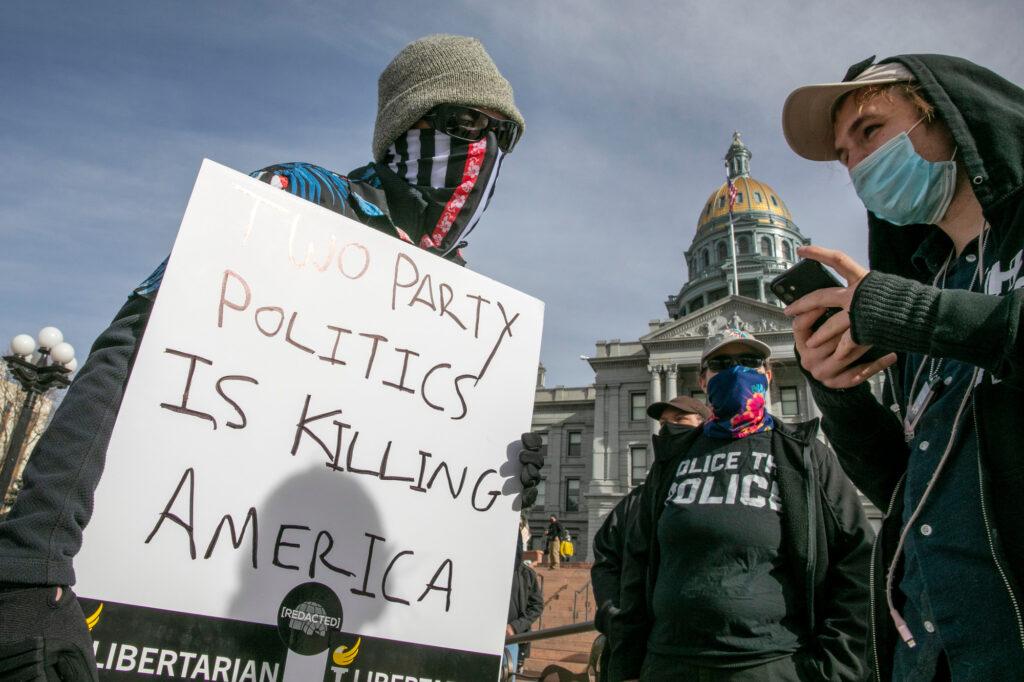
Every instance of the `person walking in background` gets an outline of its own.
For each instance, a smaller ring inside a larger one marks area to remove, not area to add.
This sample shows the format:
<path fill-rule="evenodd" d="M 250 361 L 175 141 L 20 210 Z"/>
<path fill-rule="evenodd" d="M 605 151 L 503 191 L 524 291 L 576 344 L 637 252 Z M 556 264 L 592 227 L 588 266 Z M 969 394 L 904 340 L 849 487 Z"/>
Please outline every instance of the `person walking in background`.
<path fill-rule="evenodd" d="M 565 529 L 555 515 L 549 516 L 549 524 L 545 535 L 547 548 L 548 562 L 549 569 L 555 569 L 559 567 L 561 555 L 561 545 L 562 539 L 565 533 Z"/>
<path fill-rule="evenodd" d="M 523 545 L 518 541 L 516 553 L 506 631 L 506 636 L 509 637 L 529 631 L 542 614 L 544 609 L 543 588 L 535 572 L 523 558 Z M 506 645 L 505 659 L 516 672 L 521 672 L 530 650 L 530 642 Z"/>
<path fill-rule="evenodd" d="M 783 109 L 783 127 L 789 145 L 802 157 L 819 161 L 837 160 L 848 170 L 854 189 L 868 211 L 869 272 L 845 254 L 817 246 L 803 248 L 800 255 L 833 266 L 847 281 L 846 286 L 815 292 L 789 305 L 796 348 L 823 418 L 823 428 L 849 477 L 885 514 L 874 561 L 871 663 L 877 680 L 1021 680 L 1024 671 L 1024 518 L 1021 513 L 1024 365 L 1024 90 L 994 73 L 962 58 L 934 54 L 895 56 L 875 64 L 873 57 L 849 68 L 843 82 L 802 87 L 791 93 Z M 881 403 L 873 394 L 867 379 L 885 368 L 887 377 Z M 892 352 L 874 363 L 856 363 L 871 345 Z M 815 332 L 814 324 L 828 308 L 840 310 Z"/>
<path fill-rule="evenodd" d="M 727 329 L 707 339 L 701 361 L 700 386 L 708 395 L 713 413 L 700 429 L 660 434 L 655 438 L 655 458 L 636 507 L 636 517 L 627 534 L 621 581 L 619 611 L 612 616 L 613 648 L 609 667 L 611 680 L 683 680 L 744 681 L 860 680 L 865 676 L 869 557 L 873 534 L 855 489 L 843 474 L 832 452 L 816 438 L 817 421 L 787 426 L 767 412 L 766 401 L 772 377 L 769 346 L 743 331 Z"/>

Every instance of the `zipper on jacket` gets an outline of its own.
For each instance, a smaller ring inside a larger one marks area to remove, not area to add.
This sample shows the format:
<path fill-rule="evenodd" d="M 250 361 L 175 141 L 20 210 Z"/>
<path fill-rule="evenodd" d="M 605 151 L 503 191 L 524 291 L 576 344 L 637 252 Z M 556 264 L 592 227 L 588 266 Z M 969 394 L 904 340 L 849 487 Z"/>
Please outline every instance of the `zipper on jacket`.
<path fill-rule="evenodd" d="M 972 416 L 974 420 L 974 426 L 977 451 L 977 462 L 979 482 L 979 494 L 980 502 L 986 534 L 986 538 L 994 564 L 1007 591 L 1011 602 L 1018 628 L 1018 633 L 1023 650 L 1024 648 L 1024 622 L 1017 598 L 996 551 L 992 536 L 992 530 L 985 498 L 984 483 L 984 477 L 981 460 L 981 445 L 976 410 L 976 401 L 972 398 Z"/>
<path fill-rule="evenodd" d="M 806 587 L 808 598 L 808 608 L 810 631 L 813 632 L 816 626 L 815 599 L 815 579 L 817 544 L 817 525 L 816 514 L 819 497 L 817 488 L 818 480 L 817 471 L 814 465 L 812 451 L 813 443 L 803 444 L 802 453 L 804 462 L 806 481 L 805 485 L 808 504 L 808 538 Z"/>
<path fill-rule="evenodd" d="M 875 596 L 876 592 L 875 584 L 876 580 L 876 559 L 879 544 L 883 535 L 884 525 L 889 516 L 906 475 L 905 472 L 898 481 L 893 492 L 872 546 L 871 559 L 869 570 L 869 626 L 875 670 L 874 677 L 878 682 L 882 682 L 880 671 L 880 660 L 878 652 Z"/>

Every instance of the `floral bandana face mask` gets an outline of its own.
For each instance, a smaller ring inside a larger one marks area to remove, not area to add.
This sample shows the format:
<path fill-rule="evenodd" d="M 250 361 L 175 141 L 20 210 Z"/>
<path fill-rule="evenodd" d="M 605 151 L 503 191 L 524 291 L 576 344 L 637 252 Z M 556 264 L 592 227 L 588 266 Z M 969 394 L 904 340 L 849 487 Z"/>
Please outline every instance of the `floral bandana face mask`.
<path fill-rule="evenodd" d="M 772 429 L 774 424 L 772 417 L 766 412 L 767 376 L 752 368 L 737 365 L 714 375 L 708 383 L 708 398 L 713 410 L 713 416 L 704 425 L 705 435 L 715 438 L 742 438 L 755 433 Z"/>

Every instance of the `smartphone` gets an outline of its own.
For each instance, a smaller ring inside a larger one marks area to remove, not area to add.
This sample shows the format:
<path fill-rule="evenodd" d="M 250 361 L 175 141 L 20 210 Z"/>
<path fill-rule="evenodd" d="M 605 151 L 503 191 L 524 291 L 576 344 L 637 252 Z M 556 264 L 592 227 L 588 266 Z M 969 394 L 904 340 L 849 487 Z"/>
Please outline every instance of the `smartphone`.
<path fill-rule="evenodd" d="M 808 294 L 819 289 L 846 286 L 818 261 L 806 259 L 801 261 L 773 279 L 769 285 L 770 290 L 784 303 L 788 305 Z M 857 360 L 855 364 L 865 364 L 885 356 L 887 352 L 877 347 L 873 347 Z M 814 323 L 811 328 L 812 332 L 817 330 L 833 315 L 841 310 L 840 308 L 828 308 Z"/>

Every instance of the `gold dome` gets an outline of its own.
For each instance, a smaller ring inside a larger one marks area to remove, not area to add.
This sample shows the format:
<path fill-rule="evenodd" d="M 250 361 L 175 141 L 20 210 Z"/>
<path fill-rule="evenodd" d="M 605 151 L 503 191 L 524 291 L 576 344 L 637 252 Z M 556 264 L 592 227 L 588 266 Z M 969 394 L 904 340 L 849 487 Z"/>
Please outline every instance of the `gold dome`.
<path fill-rule="evenodd" d="M 747 174 L 733 179 L 738 192 L 733 208 L 734 217 L 738 219 L 744 214 L 761 214 L 750 217 L 754 220 L 768 224 L 772 221 L 770 215 L 778 216 L 792 223 L 792 216 L 788 208 L 776 191 L 767 184 L 752 178 Z M 728 184 L 724 183 L 712 193 L 702 207 L 697 226 L 698 230 L 728 214 Z"/>

